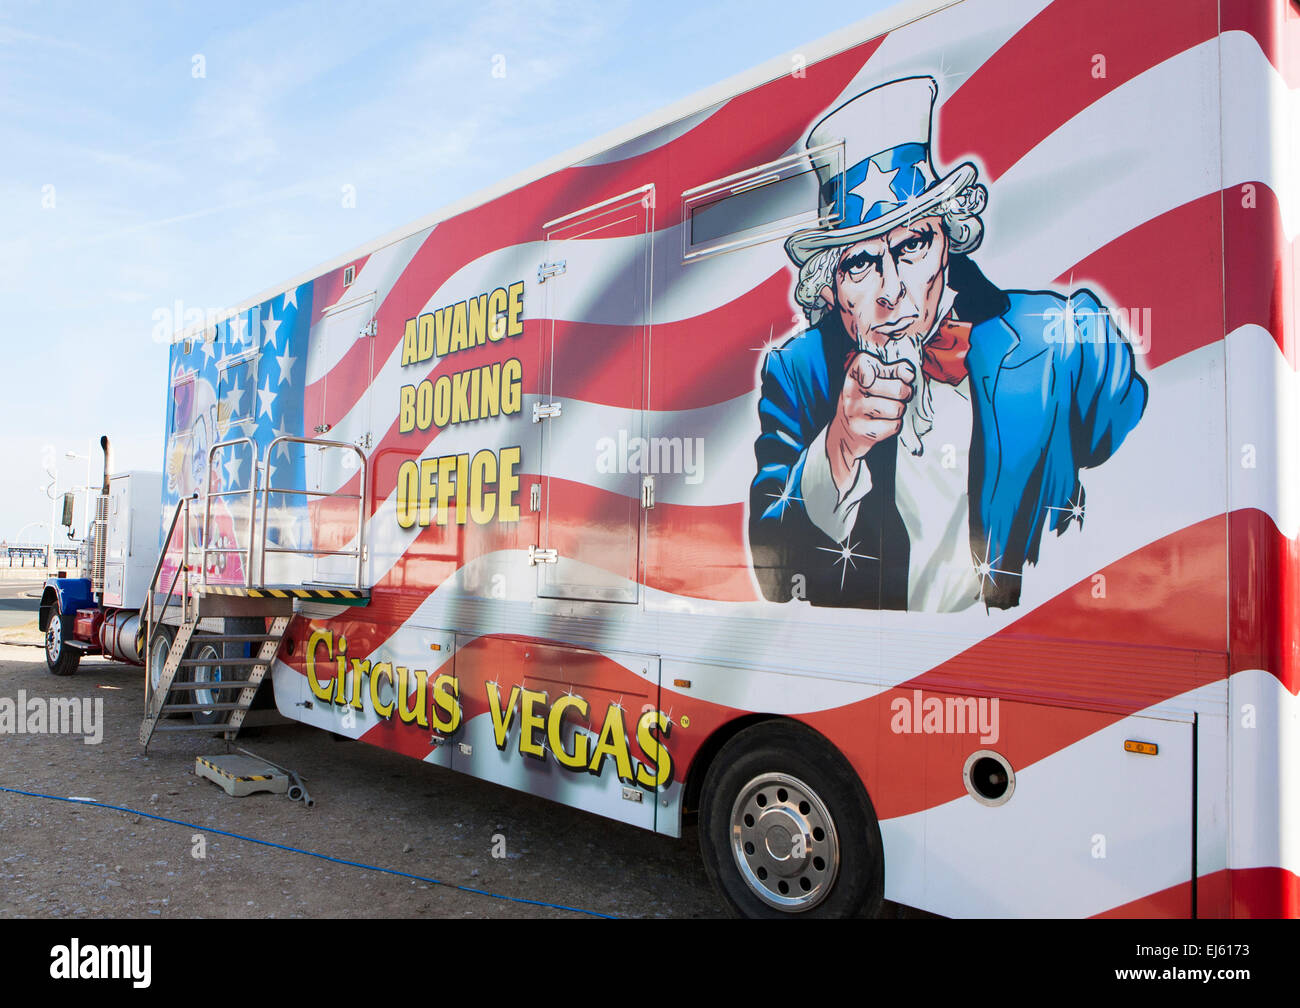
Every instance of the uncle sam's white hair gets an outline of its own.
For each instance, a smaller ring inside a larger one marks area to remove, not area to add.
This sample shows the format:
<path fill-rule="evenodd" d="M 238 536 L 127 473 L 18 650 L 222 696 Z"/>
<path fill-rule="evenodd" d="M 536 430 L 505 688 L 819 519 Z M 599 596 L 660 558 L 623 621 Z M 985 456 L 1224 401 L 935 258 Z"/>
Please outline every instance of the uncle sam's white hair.
<path fill-rule="evenodd" d="M 948 239 L 950 253 L 965 254 L 975 251 L 981 245 L 984 230 L 981 215 L 987 203 L 987 190 L 982 184 L 974 184 L 966 187 L 925 216 L 939 216 L 942 228 Z M 815 327 L 828 309 L 820 294 L 824 286 L 835 290 L 835 273 L 846 246 L 824 248 L 807 260 L 801 268 L 795 290 L 795 300 L 803 310 L 810 324 Z M 849 244 L 856 244 L 864 239 L 858 238 Z"/>

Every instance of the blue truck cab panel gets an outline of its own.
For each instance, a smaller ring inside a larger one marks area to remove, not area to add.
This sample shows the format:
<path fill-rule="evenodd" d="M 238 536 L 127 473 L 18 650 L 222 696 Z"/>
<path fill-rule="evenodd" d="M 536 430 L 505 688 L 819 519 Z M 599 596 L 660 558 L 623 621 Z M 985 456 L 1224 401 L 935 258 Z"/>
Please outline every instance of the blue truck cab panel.
<path fill-rule="evenodd" d="M 45 582 L 38 612 L 38 626 L 41 631 L 47 631 L 51 612 L 56 611 L 67 617 L 71 617 L 77 610 L 96 606 L 91 589 L 91 581 L 87 578 L 50 578 Z"/>

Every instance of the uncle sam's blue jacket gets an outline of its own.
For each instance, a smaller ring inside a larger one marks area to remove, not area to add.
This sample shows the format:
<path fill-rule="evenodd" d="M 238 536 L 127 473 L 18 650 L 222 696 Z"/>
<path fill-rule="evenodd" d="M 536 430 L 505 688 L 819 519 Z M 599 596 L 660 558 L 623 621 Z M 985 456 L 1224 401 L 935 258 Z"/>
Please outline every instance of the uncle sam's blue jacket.
<path fill-rule="evenodd" d="M 956 254 L 950 258 L 948 284 L 955 292 L 955 317 L 972 324 L 968 364 L 973 418 L 968 477 L 971 561 L 986 559 L 1001 572 L 984 579 L 984 604 L 1005 609 L 1018 604 L 1024 565 L 1036 563 L 1044 524 L 1062 534 L 1073 519 L 1071 507 L 1085 503 L 1078 470 L 1103 464 L 1140 420 L 1148 398 L 1147 385 L 1135 371 L 1133 350 L 1093 293 L 1081 289 L 1067 299 L 1051 291 L 1000 291 L 967 258 Z M 857 348 L 833 310 L 819 324 L 770 351 L 762 367 L 760 411 L 761 433 L 755 445 L 757 472 L 750 489 L 749 541 L 754 572 L 766 598 L 779 602 L 802 597 L 817 605 L 906 609 L 909 550 L 906 530 L 893 499 L 897 438 L 877 444 L 867 456 L 873 487 L 861 503 L 847 544 L 854 556 L 844 559 L 841 547 L 809 520 L 799 494 L 807 447 L 832 419 L 844 381 L 846 357 Z M 934 444 L 925 449 L 941 464 Z"/>

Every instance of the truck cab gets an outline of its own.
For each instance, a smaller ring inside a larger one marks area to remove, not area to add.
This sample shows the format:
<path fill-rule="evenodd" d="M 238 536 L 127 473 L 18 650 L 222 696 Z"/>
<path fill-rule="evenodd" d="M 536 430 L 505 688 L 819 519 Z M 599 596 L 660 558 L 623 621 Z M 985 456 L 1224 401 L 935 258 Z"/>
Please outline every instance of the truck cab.
<path fill-rule="evenodd" d="M 37 622 L 44 634 L 47 665 L 54 675 L 74 674 L 83 654 L 102 654 L 130 664 L 143 664 L 141 610 L 145 602 L 152 569 L 158 555 L 162 485 L 161 472 L 131 471 L 106 476 L 106 491 L 97 497 L 85 570 L 75 577 L 52 577 L 45 582 Z"/>

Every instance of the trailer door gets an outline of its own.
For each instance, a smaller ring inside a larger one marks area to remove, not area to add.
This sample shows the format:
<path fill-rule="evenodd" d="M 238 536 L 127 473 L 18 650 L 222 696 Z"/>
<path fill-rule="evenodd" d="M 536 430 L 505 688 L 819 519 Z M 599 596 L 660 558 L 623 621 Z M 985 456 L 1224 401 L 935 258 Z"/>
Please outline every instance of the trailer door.
<path fill-rule="evenodd" d="M 320 379 L 318 408 L 309 403 L 306 421 L 308 435 L 320 440 L 355 445 L 368 455 L 371 447 L 370 389 L 372 381 L 375 296 L 372 290 L 325 310 L 310 336 L 319 360 L 332 364 Z M 310 490 L 335 497 L 312 497 L 312 544 L 319 552 L 315 555 L 311 583 L 353 585 L 357 575 L 357 558 L 342 554 L 358 549 L 358 503 L 354 495 L 366 493 L 356 452 L 343 448 L 323 446 L 309 449 L 308 467 Z M 363 565 L 362 582 L 367 584 Z"/>
<path fill-rule="evenodd" d="M 550 598 L 637 603 L 642 479 L 647 470 L 643 417 L 649 317 L 653 189 L 641 189 L 560 219 L 548 226 L 539 277 L 545 301 L 540 393 L 534 408 L 541 449 L 541 496 L 538 595 Z"/>

